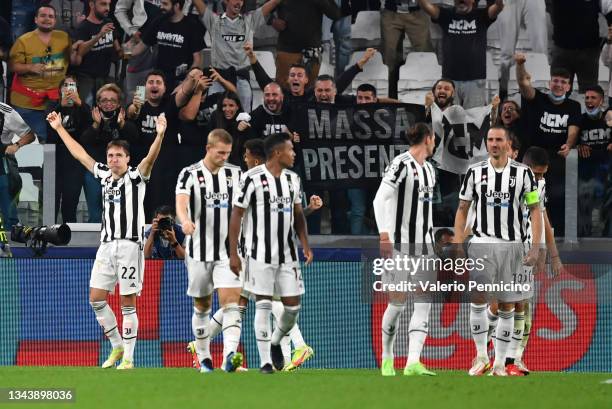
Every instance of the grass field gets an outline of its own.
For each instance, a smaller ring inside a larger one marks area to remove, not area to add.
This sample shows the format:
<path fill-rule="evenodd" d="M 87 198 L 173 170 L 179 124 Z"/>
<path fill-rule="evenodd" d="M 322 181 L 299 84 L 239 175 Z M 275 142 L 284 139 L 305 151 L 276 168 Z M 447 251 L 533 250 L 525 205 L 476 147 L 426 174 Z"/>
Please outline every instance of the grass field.
<path fill-rule="evenodd" d="M 0 388 L 75 388 L 76 402 L 67 404 L 10 404 L 0 403 L 0 409 L 9 408 L 146 408 L 150 409 L 181 408 L 302 408 L 429 408 L 476 409 L 480 407 L 500 409 L 505 408 L 519 409 L 612 408 L 612 384 L 601 383 L 612 378 L 612 374 L 538 373 L 523 378 L 470 378 L 465 372 L 441 371 L 436 378 L 409 378 L 399 375 L 393 378 L 382 378 L 376 370 L 302 370 L 292 373 L 281 373 L 265 376 L 255 372 L 227 374 L 220 371 L 212 374 L 200 374 L 190 369 L 148 369 L 141 368 L 124 372 L 94 368 L 68 367 L 0 367 Z"/>

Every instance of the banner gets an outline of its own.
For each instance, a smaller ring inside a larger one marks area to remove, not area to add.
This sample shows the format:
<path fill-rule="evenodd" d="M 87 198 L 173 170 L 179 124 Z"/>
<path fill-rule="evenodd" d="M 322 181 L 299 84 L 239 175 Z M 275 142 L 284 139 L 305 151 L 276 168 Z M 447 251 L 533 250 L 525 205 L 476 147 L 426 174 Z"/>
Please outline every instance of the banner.
<path fill-rule="evenodd" d="M 488 155 L 486 147 L 486 136 L 490 126 L 490 119 L 491 105 L 468 109 L 455 105 L 449 107 L 443 111 L 434 103 L 431 108 L 432 127 L 436 135 L 436 141 L 439 141 L 433 159 L 437 164 L 439 169 L 458 174 L 465 174 L 470 165 L 486 159 Z"/>
<path fill-rule="evenodd" d="M 406 133 L 415 123 L 424 120 L 424 106 L 412 104 L 376 104 L 341 106 L 329 104 L 300 105 L 294 112 L 291 123 L 291 130 L 300 133 L 300 142 L 295 144 L 301 174 L 304 184 L 309 189 L 331 190 L 340 188 L 369 186 L 377 187 L 386 167 L 395 156 L 407 150 Z"/>

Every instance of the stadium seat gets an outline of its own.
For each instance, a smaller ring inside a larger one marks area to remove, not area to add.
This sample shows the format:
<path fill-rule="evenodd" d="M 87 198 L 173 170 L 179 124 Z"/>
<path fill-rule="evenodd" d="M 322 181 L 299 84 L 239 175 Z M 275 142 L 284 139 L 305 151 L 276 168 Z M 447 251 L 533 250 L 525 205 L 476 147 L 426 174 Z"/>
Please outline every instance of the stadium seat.
<path fill-rule="evenodd" d="M 354 49 L 364 49 L 368 47 L 379 47 L 381 42 L 380 11 L 361 11 L 357 14 L 355 22 L 351 27 L 351 42 Z"/>
<path fill-rule="evenodd" d="M 606 66 L 599 59 L 599 63 L 598 82 L 599 84 L 604 90 L 606 92 L 608 91 L 610 75 L 610 71 L 608 67 Z"/>
<path fill-rule="evenodd" d="M 398 98 L 401 102 L 405 103 L 409 103 L 421 105 L 424 105 L 425 97 L 429 90 L 408 90 L 410 91 L 399 92 Z"/>
<path fill-rule="evenodd" d="M 498 92 L 499 86 L 499 67 L 494 63 L 493 52 L 487 51 L 486 56 L 486 81 L 488 92 L 489 100 L 494 94 Z"/>
<path fill-rule="evenodd" d="M 388 95 L 388 67 L 383 63 L 381 53 L 376 53 L 372 59 L 364 66 L 364 70 L 356 76 L 352 83 L 352 89 L 354 93 L 358 86 L 364 83 L 370 83 L 376 87 L 380 96 L 384 96 Z M 350 63 L 351 67 L 354 64 L 363 56 L 364 52 L 354 52 L 351 57 Z"/>
<path fill-rule="evenodd" d="M 29 173 L 20 173 L 23 185 L 22 189 L 20 193 L 19 200 L 21 202 L 33 202 L 38 203 L 39 195 L 39 189 L 34 183 L 32 175 Z"/>
<path fill-rule="evenodd" d="M 319 75 L 329 75 L 333 76 L 335 75 L 334 70 L 334 66 L 330 64 L 325 61 L 322 61 L 319 71 Z"/>
<path fill-rule="evenodd" d="M 405 64 L 400 67 L 400 72 L 399 76 L 398 89 L 402 90 L 413 89 L 429 89 L 433 84 L 437 80 L 442 77 L 442 68 L 439 64 L 435 53 L 419 52 L 412 52 L 407 55 Z"/>
<path fill-rule="evenodd" d="M 37 167 L 42 168 L 43 164 L 43 145 L 38 144 L 38 141 L 34 141 L 34 143 L 26 145 L 17 151 L 16 156 L 17 161 L 20 168 Z"/>
<path fill-rule="evenodd" d="M 269 76 L 274 79 L 276 75 L 276 68 L 274 56 L 272 52 L 268 51 L 254 51 L 260 64 Z M 254 72 L 253 74 L 252 70 L 250 74 L 251 78 L 251 85 L 253 89 L 260 89 L 260 88 L 255 78 Z"/>

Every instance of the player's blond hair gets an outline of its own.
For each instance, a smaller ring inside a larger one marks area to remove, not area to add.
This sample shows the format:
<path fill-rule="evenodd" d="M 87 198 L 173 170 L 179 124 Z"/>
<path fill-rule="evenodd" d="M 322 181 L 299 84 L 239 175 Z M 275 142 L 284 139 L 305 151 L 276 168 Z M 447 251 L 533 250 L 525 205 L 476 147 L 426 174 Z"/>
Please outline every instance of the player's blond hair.
<path fill-rule="evenodd" d="M 219 129 L 214 129 L 208 134 L 207 141 L 207 145 L 213 146 L 219 142 L 230 145 L 233 143 L 232 137 L 226 130 L 218 128 Z"/>

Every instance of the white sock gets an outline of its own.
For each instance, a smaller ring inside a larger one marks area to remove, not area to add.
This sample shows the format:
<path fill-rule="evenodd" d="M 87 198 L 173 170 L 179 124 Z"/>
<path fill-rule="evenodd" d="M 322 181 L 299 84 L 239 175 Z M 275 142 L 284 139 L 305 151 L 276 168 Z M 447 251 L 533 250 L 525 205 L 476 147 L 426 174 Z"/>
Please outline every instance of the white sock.
<path fill-rule="evenodd" d="M 137 338 L 138 328 L 139 323 L 136 311 L 136 307 L 122 306 L 121 308 L 123 316 L 123 334 L 124 352 L 123 359 L 133 361 L 134 359 L 134 351 Z"/>
<path fill-rule="evenodd" d="M 293 344 L 294 349 L 298 349 L 306 345 L 305 341 L 303 337 L 300 329 L 297 323 L 296 323 L 289 333 L 288 335 L 289 335 L 290 340 Z"/>
<path fill-rule="evenodd" d="M 222 330 L 223 326 L 223 320 L 224 312 L 223 308 L 219 308 L 211 318 L 208 327 L 208 332 L 211 340 L 215 338 Z"/>
<path fill-rule="evenodd" d="M 240 340 L 242 322 L 239 309 L 237 303 L 232 303 L 226 305 L 223 309 L 223 339 L 224 345 L 223 356 L 226 357 L 231 353 L 237 351 Z"/>
<path fill-rule="evenodd" d="M 487 307 L 487 304 L 476 304 L 472 303 L 470 306 L 470 325 L 473 339 L 475 344 L 478 357 L 483 357 L 488 359 L 487 350 L 487 344 L 488 322 L 486 311 Z"/>
<path fill-rule="evenodd" d="M 487 316 L 489 324 L 488 327 L 487 345 L 492 338 L 493 338 L 493 334 L 497 325 L 498 315 L 493 313 L 490 308 L 490 305 L 487 309 Z"/>
<path fill-rule="evenodd" d="M 522 361 L 524 351 L 526 347 L 530 334 L 532 322 L 532 307 L 528 302 L 525 306 L 524 319 L 525 317 L 524 323 L 525 322 L 522 340 L 517 347 L 517 350 L 515 356 L 515 361 Z"/>
<path fill-rule="evenodd" d="M 499 315 L 498 324 L 496 330 L 496 339 L 494 367 L 499 368 L 505 367 L 505 361 L 513 330 L 514 320 L 514 308 L 510 311 L 498 311 L 498 317 Z"/>
<path fill-rule="evenodd" d="M 284 305 L 281 301 L 273 300 L 272 303 L 272 314 L 274 318 L 277 323 L 280 322 L 281 317 L 284 311 Z"/>
<path fill-rule="evenodd" d="M 291 340 L 289 336 L 283 336 L 280 343 L 284 359 L 284 362 L 287 363 L 291 362 Z M 295 329 L 295 324 L 294 327 Z"/>
<path fill-rule="evenodd" d="M 393 348 L 399 324 L 399 318 L 405 309 L 405 305 L 402 305 L 390 303 L 387 307 L 383 316 L 382 323 L 382 359 L 394 359 Z"/>
<path fill-rule="evenodd" d="M 256 302 L 256 308 L 254 320 L 254 326 L 257 345 L 260 357 L 260 367 L 262 367 L 266 364 L 271 364 L 270 346 L 271 328 L 270 316 L 272 312 L 272 302 L 269 300 L 261 300 Z"/>
<path fill-rule="evenodd" d="M 194 305 L 193 309 L 192 322 L 192 330 L 195 338 L 196 350 L 200 362 L 204 359 L 211 358 L 210 349 L 210 337 L 208 331 L 208 327 L 210 323 L 210 309 L 203 312 L 198 309 Z"/>
<path fill-rule="evenodd" d="M 518 347 L 522 340 L 525 327 L 525 313 L 521 311 L 520 313 L 515 311 L 514 316 L 514 330 L 509 346 L 506 357 L 514 360 L 517 355 L 517 351 Z"/>
<path fill-rule="evenodd" d="M 284 311 L 280 318 L 272 335 L 271 342 L 274 345 L 279 345 L 282 338 L 286 336 L 296 324 L 299 313 L 301 306 L 297 305 L 295 306 L 284 306 Z"/>
<path fill-rule="evenodd" d="M 409 325 L 409 342 L 408 357 L 406 366 L 419 362 L 424 343 L 428 333 L 428 325 L 429 315 L 431 307 L 431 303 L 424 303 L 420 302 L 418 303 L 414 303 L 414 310 Z"/>
<path fill-rule="evenodd" d="M 123 347 L 123 341 L 118 329 L 117 321 L 114 313 L 108 305 L 106 301 L 98 301 L 94 302 L 90 302 L 90 304 L 95 313 L 96 319 L 111 343 L 113 349 Z"/>

